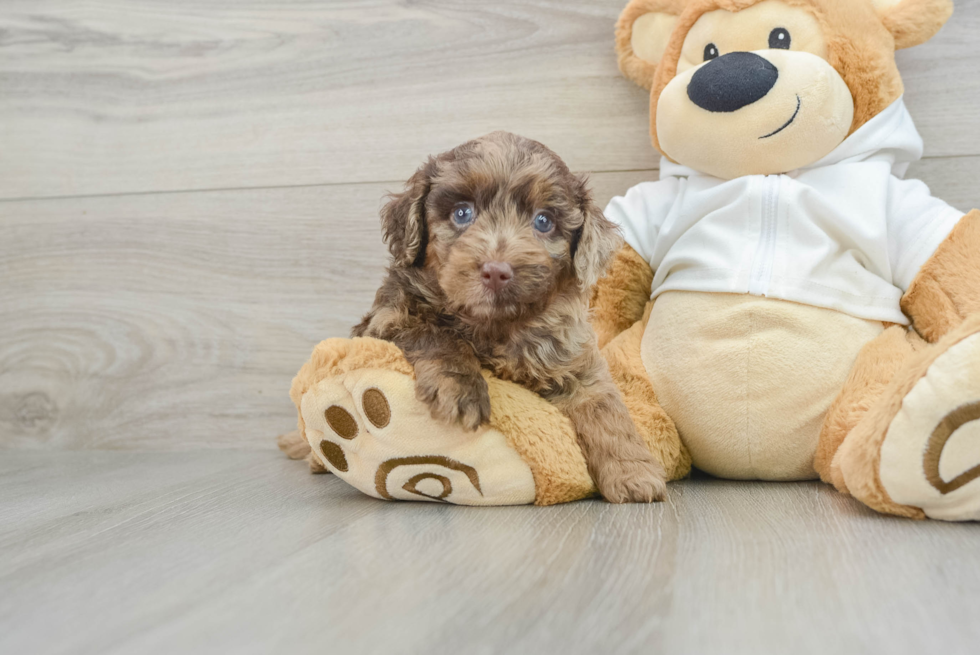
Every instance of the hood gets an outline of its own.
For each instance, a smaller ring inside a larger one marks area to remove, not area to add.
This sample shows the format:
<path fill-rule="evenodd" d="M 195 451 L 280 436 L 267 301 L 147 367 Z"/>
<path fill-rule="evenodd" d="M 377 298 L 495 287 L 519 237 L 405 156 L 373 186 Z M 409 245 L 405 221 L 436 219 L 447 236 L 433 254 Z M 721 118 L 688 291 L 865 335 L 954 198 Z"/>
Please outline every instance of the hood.
<path fill-rule="evenodd" d="M 848 164 L 864 162 L 887 162 L 896 176 L 903 177 L 910 163 L 919 160 L 923 153 L 923 142 L 905 105 L 902 96 L 883 111 L 855 131 L 828 155 L 816 162 L 797 170 L 803 171 L 841 164 Z M 687 177 L 704 175 L 697 170 L 672 162 L 664 156 L 661 161 L 661 177 Z"/>

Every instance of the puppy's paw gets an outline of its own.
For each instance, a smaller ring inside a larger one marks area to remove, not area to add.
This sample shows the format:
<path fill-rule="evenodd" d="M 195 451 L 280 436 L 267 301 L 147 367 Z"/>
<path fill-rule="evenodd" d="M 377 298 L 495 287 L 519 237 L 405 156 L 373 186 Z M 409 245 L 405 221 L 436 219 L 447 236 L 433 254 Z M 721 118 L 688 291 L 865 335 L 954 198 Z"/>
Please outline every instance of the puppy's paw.
<path fill-rule="evenodd" d="M 646 503 L 664 501 L 667 492 L 665 476 L 662 466 L 652 458 L 629 460 L 612 460 L 602 463 L 595 472 L 594 481 L 601 495 L 610 503 Z"/>
<path fill-rule="evenodd" d="M 459 373 L 430 366 L 416 366 L 416 398 L 428 405 L 433 418 L 452 424 L 457 424 L 470 431 L 475 431 L 482 425 L 489 422 L 491 409 L 487 383 L 480 373 Z"/>

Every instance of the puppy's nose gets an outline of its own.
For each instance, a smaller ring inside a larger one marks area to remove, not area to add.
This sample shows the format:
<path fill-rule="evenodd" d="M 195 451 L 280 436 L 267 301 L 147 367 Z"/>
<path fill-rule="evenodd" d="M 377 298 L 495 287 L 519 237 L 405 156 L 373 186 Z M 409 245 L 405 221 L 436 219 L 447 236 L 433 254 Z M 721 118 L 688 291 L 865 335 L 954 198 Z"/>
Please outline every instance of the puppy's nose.
<path fill-rule="evenodd" d="M 481 275 L 483 284 L 493 291 L 498 292 L 512 280 L 513 276 L 513 270 L 510 264 L 503 262 L 486 262 L 481 268 Z"/>
<path fill-rule="evenodd" d="M 698 69 L 692 77 L 687 89 L 690 100 L 700 107 L 711 112 L 734 112 L 765 97 L 775 84 L 778 77 L 778 69 L 766 59 L 756 54 L 748 52 L 733 52 L 717 58 Z"/>

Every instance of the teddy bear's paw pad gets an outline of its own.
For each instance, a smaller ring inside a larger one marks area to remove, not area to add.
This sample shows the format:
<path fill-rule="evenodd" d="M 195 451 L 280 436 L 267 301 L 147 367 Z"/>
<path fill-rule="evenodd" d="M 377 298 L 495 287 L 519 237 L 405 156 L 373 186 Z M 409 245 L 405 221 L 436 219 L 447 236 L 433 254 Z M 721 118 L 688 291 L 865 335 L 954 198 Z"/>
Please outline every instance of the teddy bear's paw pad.
<path fill-rule="evenodd" d="M 325 419 L 329 427 L 340 437 L 349 440 L 354 439 L 357 435 L 359 431 L 356 419 L 345 409 L 337 405 L 333 405 L 324 412 Z"/>
<path fill-rule="evenodd" d="M 389 500 L 416 500 L 471 505 L 529 504 L 535 501 L 535 487 L 530 468 L 508 444 L 503 434 L 487 427 L 473 432 L 434 419 L 426 406 L 416 399 L 412 377 L 385 369 L 359 369 L 319 382 L 302 397 L 301 407 L 307 438 L 315 454 L 331 472 L 366 494 Z"/>
<path fill-rule="evenodd" d="M 881 449 L 880 477 L 883 486 L 893 501 L 922 509 L 929 518 L 955 521 L 980 520 L 980 333 L 976 333 L 951 347 L 937 359 L 906 396 L 901 409 L 891 422 Z"/>
<path fill-rule="evenodd" d="M 382 392 L 375 388 L 372 388 L 365 391 L 362 399 L 362 405 L 367 419 L 377 428 L 384 428 L 389 424 L 391 415 L 390 406 L 386 398 Z"/>

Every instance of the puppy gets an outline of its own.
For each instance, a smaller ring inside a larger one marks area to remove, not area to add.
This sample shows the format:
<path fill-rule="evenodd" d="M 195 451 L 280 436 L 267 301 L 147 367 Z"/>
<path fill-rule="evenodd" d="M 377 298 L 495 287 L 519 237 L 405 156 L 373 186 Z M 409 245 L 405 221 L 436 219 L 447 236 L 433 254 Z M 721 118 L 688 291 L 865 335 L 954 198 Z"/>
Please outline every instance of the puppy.
<path fill-rule="evenodd" d="M 563 411 L 572 421 L 591 476 L 603 497 L 614 503 L 662 501 L 666 491 L 664 471 L 645 446 L 610 375 L 587 317 L 590 290 L 621 243 L 619 233 L 593 202 L 584 179 L 574 176 L 556 154 L 540 143 L 499 131 L 430 159 L 409 180 L 403 193 L 393 195 L 381 213 L 383 233 L 393 259 L 370 312 L 351 333 L 391 341 L 400 347 L 416 372 L 416 396 L 430 407 L 433 417 L 475 430 L 490 419 L 491 406 L 481 368 L 533 390 Z"/>

